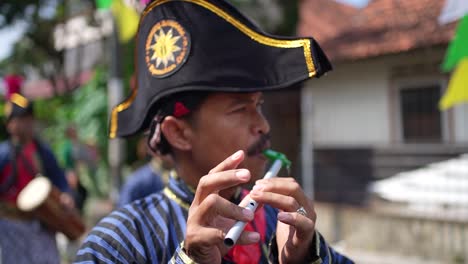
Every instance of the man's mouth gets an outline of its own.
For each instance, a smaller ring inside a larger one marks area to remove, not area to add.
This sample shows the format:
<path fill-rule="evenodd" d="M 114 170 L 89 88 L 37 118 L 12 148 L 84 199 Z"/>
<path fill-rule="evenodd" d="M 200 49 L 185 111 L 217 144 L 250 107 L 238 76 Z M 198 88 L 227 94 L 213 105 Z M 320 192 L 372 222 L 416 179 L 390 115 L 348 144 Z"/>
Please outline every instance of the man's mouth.
<path fill-rule="evenodd" d="M 262 155 L 263 151 L 269 148 L 270 148 L 270 136 L 268 135 L 262 135 L 259 140 L 252 145 L 252 146 L 247 149 L 247 156 L 253 156 Z"/>

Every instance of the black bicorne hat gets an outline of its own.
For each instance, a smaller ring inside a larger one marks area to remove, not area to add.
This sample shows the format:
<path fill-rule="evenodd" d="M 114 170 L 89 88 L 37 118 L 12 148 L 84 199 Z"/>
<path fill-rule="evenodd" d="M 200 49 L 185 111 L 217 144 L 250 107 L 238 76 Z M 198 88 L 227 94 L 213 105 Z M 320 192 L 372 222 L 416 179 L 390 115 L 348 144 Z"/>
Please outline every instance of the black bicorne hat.
<path fill-rule="evenodd" d="M 153 117 L 161 106 L 162 98 L 172 94 L 184 91 L 245 92 L 265 91 L 286 88 L 312 77 L 319 77 L 332 68 L 330 63 L 318 44 L 313 38 L 296 38 L 273 36 L 265 33 L 235 8 L 224 0 L 156 0 L 147 6 L 141 16 L 136 42 L 136 61 L 137 85 L 130 97 L 114 108 L 111 115 L 109 136 L 113 138 L 117 136 L 128 136 L 147 129 Z"/>
<path fill-rule="evenodd" d="M 6 102 L 5 107 L 5 114 L 7 122 L 9 121 L 13 118 L 22 116 L 33 115 L 33 102 L 32 102 L 23 96 L 17 93 L 13 93 L 8 101 Z"/>

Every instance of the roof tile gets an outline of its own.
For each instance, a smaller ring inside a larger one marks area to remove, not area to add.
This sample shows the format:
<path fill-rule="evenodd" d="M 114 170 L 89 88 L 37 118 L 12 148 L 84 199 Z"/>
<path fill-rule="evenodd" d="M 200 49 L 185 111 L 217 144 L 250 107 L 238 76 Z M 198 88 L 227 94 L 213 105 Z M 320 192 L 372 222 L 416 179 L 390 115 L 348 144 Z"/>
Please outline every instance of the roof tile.
<path fill-rule="evenodd" d="M 396 53 L 448 43 L 454 35 L 455 23 L 444 25 L 439 25 L 437 19 L 445 1 L 437 0 L 372 0 L 365 8 L 359 9 L 330 0 L 303 0 L 300 4 L 298 31 L 300 35 L 307 36 L 312 35 L 321 45 L 329 57 L 333 60 L 354 60 L 388 54 Z"/>

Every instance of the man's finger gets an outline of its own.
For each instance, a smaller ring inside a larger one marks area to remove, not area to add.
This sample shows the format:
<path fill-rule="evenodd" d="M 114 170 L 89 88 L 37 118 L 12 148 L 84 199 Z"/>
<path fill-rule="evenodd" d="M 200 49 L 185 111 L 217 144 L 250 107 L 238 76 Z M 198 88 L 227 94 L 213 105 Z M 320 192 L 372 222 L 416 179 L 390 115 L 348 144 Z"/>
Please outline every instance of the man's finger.
<path fill-rule="evenodd" d="M 243 150 L 239 150 L 216 166 L 216 167 L 210 170 L 209 174 L 237 168 L 237 167 L 243 160 L 245 155 Z"/>
<path fill-rule="evenodd" d="M 243 231 L 240 236 L 236 243 L 236 244 L 245 245 L 259 242 L 260 240 L 260 235 L 258 232 L 244 231 Z"/>
<path fill-rule="evenodd" d="M 225 218 L 230 219 L 234 221 L 251 221 L 254 217 L 254 213 L 250 210 L 239 206 L 215 194 L 211 194 L 198 206 L 196 212 L 190 217 L 198 223 L 209 224 L 216 217 L 221 216 Z"/>
<path fill-rule="evenodd" d="M 267 204 L 275 208 L 288 212 L 294 212 L 301 206 L 294 197 L 276 193 L 263 191 L 259 191 L 253 190 L 250 194 L 250 195 L 256 202 Z"/>
<path fill-rule="evenodd" d="M 216 245 L 222 243 L 224 239 L 225 233 L 221 230 L 216 228 L 199 226 L 200 227 L 196 228 L 194 232 L 187 230 L 186 239 L 192 242 L 192 244 L 212 245 Z"/>
<path fill-rule="evenodd" d="M 192 240 L 192 244 L 207 245 L 218 245 L 224 248 L 226 248 L 223 243 L 225 235 L 225 232 L 217 228 L 205 227 L 200 226 L 196 232 L 187 233 L 186 239 Z M 254 232 L 244 231 L 239 238 L 237 244 L 247 245 L 248 244 L 258 243 L 260 240 L 260 233 Z M 187 250 L 192 251 L 190 248 Z"/>
<path fill-rule="evenodd" d="M 293 237 L 291 243 L 292 241 L 293 246 L 298 247 L 305 241 L 309 241 L 313 237 L 315 228 L 315 222 L 311 219 L 305 216 L 295 212 L 296 213 L 284 212 L 279 212 L 278 215 L 278 220 L 283 223 L 291 226 L 295 228 L 295 233 Z"/>
<path fill-rule="evenodd" d="M 306 217 L 310 218 L 314 222 L 316 219 L 316 213 L 314 209 L 313 202 L 309 200 L 305 199 L 300 203 L 294 196 L 290 196 L 282 194 L 266 191 L 253 189 L 249 195 L 257 202 L 267 204 L 273 207 L 281 210 L 287 212 L 295 212 L 302 207 L 307 213 Z"/>
<path fill-rule="evenodd" d="M 267 192 L 281 194 L 287 196 L 292 197 L 298 202 L 299 206 L 294 205 L 292 208 L 294 211 L 301 206 L 308 207 L 313 207 L 310 200 L 304 192 L 301 187 L 299 183 L 294 179 L 289 177 L 290 178 L 282 178 L 262 179 L 257 181 L 255 186 L 254 186 L 252 195 L 254 196 L 260 192 L 256 191 Z M 286 211 L 291 211 L 286 209 L 280 208 Z"/>
<path fill-rule="evenodd" d="M 239 169 L 235 170 L 224 171 L 206 175 L 202 177 L 199 181 L 194 199 L 193 204 L 196 205 L 200 204 L 207 196 L 214 193 L 217 194 L 222 190 L 230 188 L 238 185 L 243 184 L 249 181 L 251 176 L 249 171 L 245 169 Z"/>

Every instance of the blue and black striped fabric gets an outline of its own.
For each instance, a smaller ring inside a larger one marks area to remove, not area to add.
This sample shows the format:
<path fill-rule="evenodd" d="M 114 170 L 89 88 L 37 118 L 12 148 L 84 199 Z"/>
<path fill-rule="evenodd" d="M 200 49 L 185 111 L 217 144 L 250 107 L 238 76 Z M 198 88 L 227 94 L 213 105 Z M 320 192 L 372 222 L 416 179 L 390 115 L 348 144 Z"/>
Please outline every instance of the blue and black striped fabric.
<path fill-rule="evenodd" d="M 187 263 L 187 257 L 181 249 L 180 246 L 185 236 L 186 226 L 186 220 L 188 216 L 188 208 L 194 196 L 193 192 L 179 179 L 171 178 L 168 185 L 163 191 L 134 202 L 113 212 L 102 220 L 90 233 L 77 253 L 75 263 Z M 322 263 L 353 263 L 330 249 L 322 239 L 319 246 Z M 265 241 L 270 241 L 274 235 L 277 221 L 277 210 L 268 206 L 264 207 L 267 224 Z M 261 263 L 268 263 L 267 252 L 263 252 Z"/>

